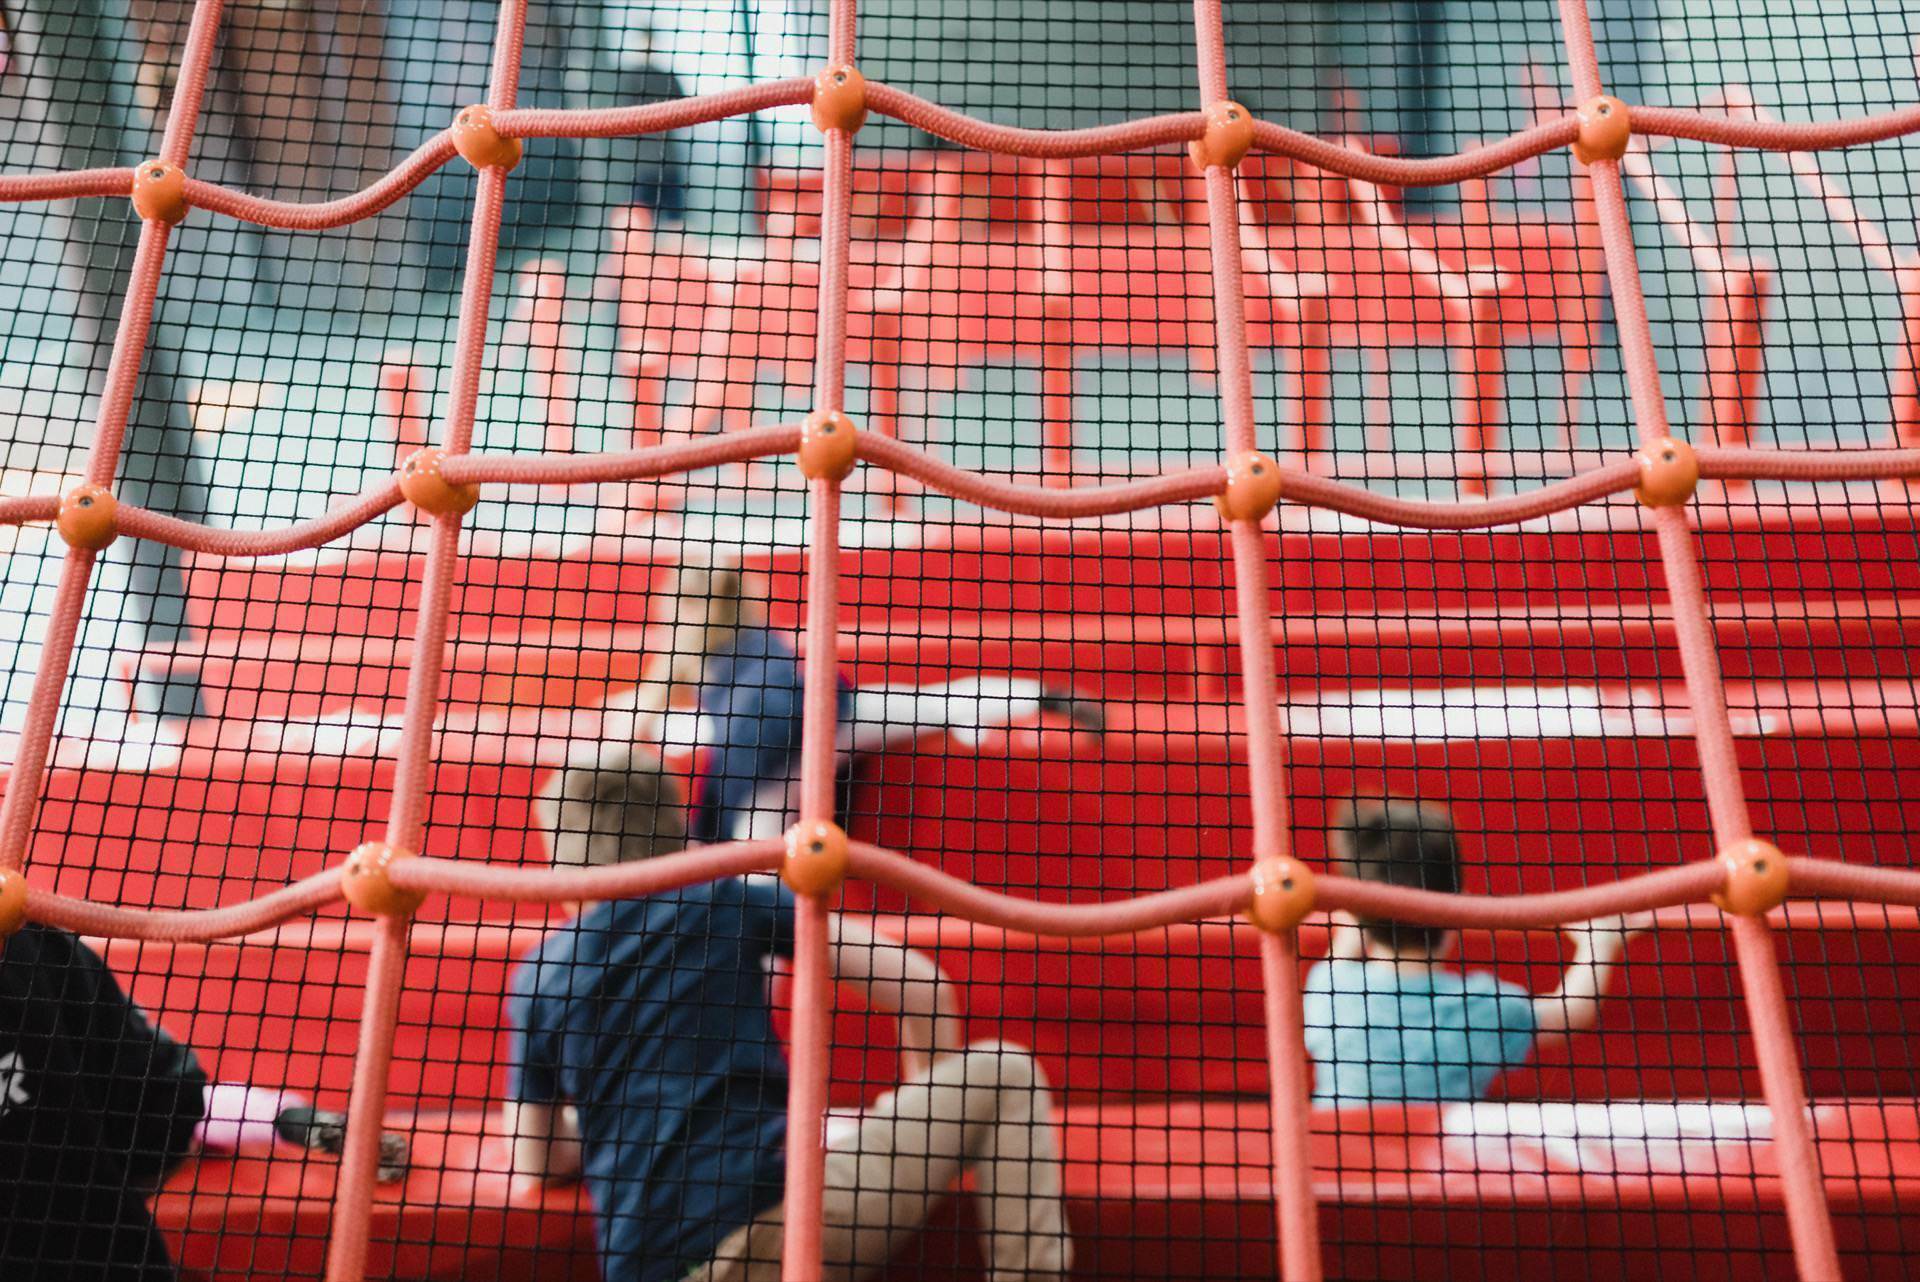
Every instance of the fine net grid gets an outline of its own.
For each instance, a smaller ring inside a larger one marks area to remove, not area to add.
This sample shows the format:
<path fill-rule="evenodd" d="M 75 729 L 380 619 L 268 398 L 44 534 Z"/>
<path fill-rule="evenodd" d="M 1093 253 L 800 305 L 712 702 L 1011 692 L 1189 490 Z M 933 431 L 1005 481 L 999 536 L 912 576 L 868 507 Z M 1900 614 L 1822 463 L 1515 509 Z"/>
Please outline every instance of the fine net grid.
<path fill-rule="evenodd" d="M 1228 98 L 1347 151 L 1321 169 L 1259 138 L 1232 184 L 1256 445 L 1337 490 L 1289 488 L 1263 544 L 1270 591 L 1239 579 L 1210 481 L 1072 526 L 1049 498 L 1218 466 L 1231 444 L 1206 186 L 1173 129 L 1156 145 L 1046 160 L 1026 137 L 976 150 L 874 110 L 838 192 L 805 83 L 828 64 L 1001 126 L 1064 131 L 1197 110 L 1195 14 L 1172 4 L 861 5 L 854 58 L 834 54 L 826 5 L 526 5 L 517 105 L 580 112 L 799 81 L 777 104 L 637 137 L 532 127 L 505 191 L 473 401 L 458 391 L 477 175 L 445 146 L 395 201 L 319 231 L 284 212 L 365 191 L 489 92 L 502 15 L 488 4 L 230 4 L 219 18 L 186 174 L 282 204 L 266 210 L 203 193 L 166 243 L 150 329 L 122 353 L 123 410 L 105 395 L 123 302 L 142 291 L 127 168 L 157 154 L 191 53 L 192 5 L 4 3 L 6 174 L 119 169 L 97 188 L 35 189 L 5 179 L 5 617 L 7 753 L 48 763 L 9 778 L 0 860 L 34 885 L 30 916 L 90 935 L 129 992 L 221 1082 L 253 1082 L 343 1109 L 382 982 L 397 987 L 384 1120 L 413 1146 L 403 1179 L 375 1180 L 370 1142 L 336 1209 L 337 1158 L 283 1145 L 189 1162 L 152 1203 L 172 1253 L 195 1276 L 378 1275 L 597 1276 L 592 1207 L 570 1191 L 515 1200 L 496 1123 L 509 1057 L 502 1005 L 513 964 L 599 883 L 463 880 L 434 866 L 407 935 L 337 902 L 343 853 L 377 838 L 443 861 L 538 869 L 592 818 L 543 827 L 535 798 L 583 748 L 636 736 L 619 703 L 654 665 L 699 649 L 662 611 L 682 567 L 748 565 L 746 595 L 863 693 L 1007 677 L 1043 690 L 1040 701 L 873 701 L 878 728 L 830 793 L 851 837 L 1020 900 L 1086 907 L 1239 876 L 1234 894 L 1104 939 L 998 929 L 936 887 L 855 873 L 834 902 L 936 960 L 965 1004 L 968 1035 L 1032 1048 L 1054 1088 L 1080 1276 L 1270 1275 L 1372 1277 L 1691 1267 L 1702 1275 L 1821 1274 L 1828 1216 L 1851 1274 L 1909 1251 L 1896 1134 L 1918 1092 L 1903 992 L 1914 954 L 1909 880 L 1831 881 L 1809 861 L 1774 935 L 1794 1030 L 1786 1078 L 1810 1097 L 1827 1207 L 1809 1204 L 1762 1078 L 1734 941 L 1703 880 L 1606 908 L 1661 906 L 1663 930 L 1632 945 L 1594 1031 L 1502 1074 L 1487 1105 L 1396 1121 L 1361 1108 L 1271 1115 L 1261 933 L 1236 920 L 1249 860 L 1294 850 L 1320 876 L 1320 908 L 1345 906 L 1323 833 L 1340 800 L 1383 793 L 1447 807 L 1460 831 L 1469 896 L 1577 890 L 1704 858 L 1739 835 L 1713 823 L 1698 736 L 1731 731 L 1753 832 L 1795 855 L 1900 869 L 1914 718 L 1901 601 L 1916 588 L 1905 447 L 1914 445 L 1912 163 L 1905 138 L 1783 155 L 1784 134 L 1693 142 L 1642 128 L 1619 167 L 1668 423 L 1705 472 L 1680 551 L 1630 493 L 1638 472 L 1570 492 L 1642 445 L 1592 185 L 1561 137 L 1486 174 L 1422 188 L 1353 177 L 1354 157 L 1446 157 L 1565 119 L 1583 94 L 1552 5 L 1233 5 L 1224 20 Z M 1913 102 L 1915 15 L 1903 5 L 1596 6 L 1600 86 L 1628 102 L 1741 120 L 1862 121 Z M 815 335 L 844 306 L 845 409 L 862 432 L 1022 488 L 1017 499 L 868 461 L 837 492 L 799 476 L 789 435 L 702 469 L 684 448 L 822 409 Z M 348 508 L 466 417 L 484 501 L 437 524 L 394 496 L 268 557 L 253 539 Z M 122 507 L 121 535 L 63 603 L 56 586 L 82 557 L 53 534 L 54 499 L 89 474 L 97 423 L 126 423 L 102 477 Z M 1564 902 L 1462 940 L 1462 958 L 1544 993 L 1568 956 L 1552 925 L 1597 915 Z M 844 1112 L 896 1084 L 891 1022 L 844 1010 L 829 1028 L 827 1101 Z M 978 1208 L 962 1196 L 899 1246 L 898 1277 L 978 1269 Z M 1265 695 L 1287 731 L 1284 827 L 1253 815 L 1247 708 Z M 1709 607 L 1728 720 L 1697 714 L 1677 633 Z M 810 630 L 808 552 L 823 501 L 838 504 L 837 611 Z M 1288 1196 L 1267 1137 L 1310 1126 L 1317 1236 Z M 658 447 L 662 461 L 534 483 L 521 462 Z M 1270 617 L 1278 682 L 1247 675 L 1236 593 Z M 677 786 L 703 777 L 686 713 L 664 719 Z M 830 279 L 833 202 L 848 210 L 844 304 Z M 1449 530 L 1407 501 L 1439 502 L 1492 529 Z M 57 734 L 33 710 L 42 665 L 60 696 Z M 245 905 L 292 885 L 254 917 L 146 917 Z M 1669 591 L 1677 555 L 1697 562 L 1706 594 Z M 1473 518 L 1473 504 L 1539 493 L 1541 507 Z M 1308 964 L 1329 947 L 1319 914 L 1296 941 Z M 45 624 L 64 615 L 79 631 L 70 658 Z"/>

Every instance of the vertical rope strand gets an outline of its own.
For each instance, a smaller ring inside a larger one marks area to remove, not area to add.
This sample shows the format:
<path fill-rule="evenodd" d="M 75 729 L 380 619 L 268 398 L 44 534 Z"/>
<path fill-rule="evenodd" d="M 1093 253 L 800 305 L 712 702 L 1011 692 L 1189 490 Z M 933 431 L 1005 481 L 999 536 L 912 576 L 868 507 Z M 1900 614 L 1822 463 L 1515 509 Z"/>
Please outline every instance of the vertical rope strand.
<path fill-rule="evenodd" d="M 369 963 L 349 1107 L 346 1139 L 336 1185 L 332 1236 L 327 1263 L 326 1282 L 359 1282 L 364 1276 L 371 1206 L 409 932 L 409 917 L 380 916 Z M 457 573 L 462 515 L 448 512 L 434 517 L 423 577 L 385 841 L 398 850 L 417 851 L 422 843 L 454 578 Z M 479 171 L 451 374 L 452 384 L 441 447 L 448 456 L 470 450 L 487 334 L 507 176 L 505 168 L 491 167 Z M 526 0 L 502 0 L 488 95 L 488 106 L 503 110 L 515 105 L 526 17 Z"/>
<path fill-rule="evenodd" d="M 1730 927 L 1765 1098 L 1772 1116 L 1771 1135 L 1798 1272 L 1802 1278 L 1824 1282 L 1841 1274 L 1817 1147 L 1812 1134 L 1800 1066 L 1771 929 L 1761 918 L 1730 917 Z M 1716 846 L 1722 850 L 1752 834 L 1696 549 L 1684 507 L 1666 505 L 1653 513 Z M 1670 435 L 1618 160 L 1599 159 L 1587 166 L 1635 418 L 1642 446 L 1651 446 Z M 1587 0 L 1559 0 L 1563 31 L 1576 95 L 1583 103 L 1603 93 Z"/>
<path fill-rule="evenodd" d="M 23 869 L 87 592 L 98 552 L 71 546 L 67 549 L 14 759 L 0 803 L 0 872 Z M 108 365 L 85 470 L 86 482 L 108 488 L 116 474 L 148 340 L 171 232 L 169 224 L 151 219 L 142 226 Z M 225 0 L 197 0 L 184 45 L 177 87 L 169 108 L 160 159 L 183 167 L 200 112 Z"/>
<path fill-rule="evenodd" d="M 1271 1092 L 1272 1159 L 1281 1275 L 1287 1282 L 1319 1282 L 1322 1272 L 1318 1211 L 1313 1191 L 1297 933 L 1262 934 L 1261 952 Z M 1282 858 L 1291 850 L 1285 745 L 1279 718 L 1265 537 L 1258 520 L 1234 520 L 1230 529 L 1242 668 L 1255 860 Z M 1240 220 L 1233 172 L 1216 164 L 1205 171 L 1216 348 L 1227 452 L 1241 455 L 1257 448 L 1245 306 Z M 1220 0 L 1194 0 L 1199 81 L 1203 107 L 1228 98 L 1223 18 Z"/>
<path fill-rule="evenodd" d="M 817 1282 L 822 1276 L 822 1223 L 826 1117 L 833 998 L 829 951 L 829 911 L 824 895 L 800 895 L 796 903 L 791 1072 L 789 1089 L 782 1269 L 783 1282 Z M 820 477 L 810 481 L 800 800 L 801 823 L 832 822 L 837 714 L 841 481 Z M 847 130 L 825 131 L 818 329 L 815 356 L 814 410 L 836 412 L 844 409 L 853 137 Z M 830 10 L 828 65 L 849 66 L 855 61 L 855 0 L 833 0 Z"/>

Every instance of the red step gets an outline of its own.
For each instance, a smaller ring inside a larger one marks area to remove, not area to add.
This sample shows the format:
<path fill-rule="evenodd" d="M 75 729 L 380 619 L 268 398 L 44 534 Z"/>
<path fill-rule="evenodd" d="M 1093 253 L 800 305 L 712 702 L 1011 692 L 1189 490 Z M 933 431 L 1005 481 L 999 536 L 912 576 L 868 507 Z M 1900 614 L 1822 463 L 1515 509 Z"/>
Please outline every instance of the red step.
<path fill-rule="evenodd" d="M 950 919 L 920 917 L 882 924 L 935 956 L 954 981 L 972 1039 L 998 1038 L 1032 1047 L 1067 1098 L 1102 1098 L 1104 1093 L 1264 1092 L 1267 1080 L 1257 942 L 1245 926 L 1212 922 L 1112 940 L 1036 941 Z M 216 1078 L 287 1086 L 342 1105 L 351 1081 L 369 937 L 365 924 L 330 920 L 290 927 L 241 947 L 113 943 L 107 953 L 139 1001 L 199 1052 Z M 1702 909 L 1694 925 L 1636 945 L 1597 1030 L 1499 1080 L 1507 1098 L 1734 1097 L 1758 1092 L 1737 980 L 1716 915 Z M 1809 1087 L 1824 1096 L 1920 1094 L 1920 1071 L 1910 1034 L 1920 1009 L 1900 978 L 1920 963 L 1920 923 L 1913 912 L 1795 905 L 1782 934 L 1786 980 Z M 474 1108 L 498 1097 L 505 1083 L 501 1001 L 509 966 L 538 939 L 538 926 L 443 927 L 420 924 L 406 971 L 391 1082 L 395 1098 Z M 895 1056 L 891 1022 L 851 1007 L 837 1020 L 834 1099 L 855 1104 L 890 1079 Z M 1551 934 L 1470 934 L 1464 955 L 1540 992 L 1552 987 L 1564 953 Z M 1325 954 L 1324 933 L 1314 925 L 1302 940 L 1308 959 Z"/>
<path fill-rule="evenodd" d="M 1641 509 L 1628 499 L 1517 529 L 1422 533 L 1373 528 L 1288 528 L 1269 537 L 1275 613 L 1280 617 L 1402 615 L 1464 610 L 1605 609 L 1664 597 L 1658 554 Z M 1059 615 L 1221 620 L 1232 617 L 1230 558 L 1219 531 L 930 527 L 928 547 L 847 549 L 841 560 L 846 630 L 905 617 L 935 635 L 951 620 L 970 630 L 982 616 Z M 1799 603 L 1920 594 L 1920 545 L 1913 508 L 1903 505 L 1806 504 L 1699 509 L 1702 574 L 1715 597 L 1786 602 L 1789 619 Z M 198 557 L 189 576 L 189 617 L 220 646 L 237 634 L 335 635 L 347 638 L 412 638 L 423 556 L 410 553 L 342 554 L 255 563 Z M 525 625 L 544 637 L 554 624 L 638 624 L 657 570 L 622 541 L 608 541 L 567 556 L 464 555 L 450 635 L 511 643 Z M 776 623 L 797 623 L 803 556 L 792 549 L 752 557 L 769 570 Z"/>
<path fill-rule="evenodd" d="M 1316 1112 L 1310 1141 L 1330 1277 L 1420 1280 L 1459 1276 L 1542 1276 L 1614 1279 L 1678 1276 L 1715 1279 L 1792 1277 L 1772 1152 L 1765 1109 L 1754 1104 L 1619 1102 L 1579 1108 L 1489 1105 Z M 1073 1278 L 1273 1278 L 1273 1220 L 1266 1108 L 1254 1102 L 1216 1099 L 1071 1106 L 1060 1113 L 1066 1195 L 1078 1252 Z M 576 1187 L 516 1199 L 509 1195 L 501 1141 L 484 1137 L 479 1113 L 412 1119 L 414 1167 L 403 1183 L 379 1189 L 374 1203 L 368 1277 L 544 1282 L 595 1277 L 590 1206 Z M 159 1194 L 155 1211 L 188 1277 L 198 1282 L 320 1276 L 331 1208 L 333 1162 L 283 1151 L 190 1163 Z M 1898 1216 L 1920 1196 L 1920 1110 L 1911 1099 L 1816 1104 L 1813 1121 L 1848 1276 L 1905 1275 Z M 979 1277 L 969 1209 L 960 1197 L 898 1255 L 888 1277 Z M 1574 1130 L 1576 1140 L 1539 1141 L 1540 1131 Z"/>
<path fill-rule="evenodd" d="M 1525 610 L 1450 610 L 1420 614 L 1279 616 L 1270 621 L 1282 691 L 1309 699 L 1325 688 L 1419 683 L 1582 684 L 1675 679 L 1681 671 L 1669 607 L 1639 603 L 1621 606 L 1558 605 Z M 1239 629 L 1230 619 L 1053 615 L 868 620 L 839 636 L 837 656 L 848 678 L 860 684 L 916 683 L 933 673 L 993 671 L 1042 676 L 1092 697 L 1120 702 L 1221 702 L 1241 699 Z M 242 719 L 333 716 L 354 709 L 376 718 L 400 714 L 413 653 L 411 638 L 236 633 L 219 640 L 203 638 L 140 657 L 143 670 L 185 669 L 198 675 L 209 715 Z M 1920 601 L 1841 599 L 1716 602 L 1714 622 L 1728 680 L 1890 679 L 1912 675 L 1911 656 L 1920 645 Z M 638 680 L 641 655 L 666 643 L 643 623 L 519 622 L 506 624 L 511 637 L 455 639 L 444 652 L 450 703 L 540 708 L 590 706 Z"/>
<path fill-rule="evenodd" d="M 1290 788 L 1302 851 L 1317 859 L 1328 800 L 1377 791 L 1449 801 L 1468 848 L 1470 889 L 1500 892 L 1570 885 L 1707 854 L 1705 813 L 1682 688 L 1670 684 L 1561 690 L 1520 687 L 1426 692 L 1418 715 L 1393 714 L 1385 728 L 1365 692 L 1310 706 L 1293 697 Z M 1244 866 L 1249 835 L 1240 720 L 1225 708 L 1176 703 L 1111 706 L 1103 738 L 1019 727 L 971 748 L 932 738 L 872 761 L 851 795 L 851 831 L 985 885 L 1048 898 L 1108 897 L 1188 883 Z M 336 862 L 383 821 L 390 801 L 391 757 L 398 716 L 384 723 L 198 721 L 182 749 L 99 761 L 107 745 L 63 742 L 49 778 L 32 857 L 49 889 L 127 905 L 179 907 L 231 902 Z M 1727 690 L 1756 826 L 1787 849 L 1864 862 L 1909 863 L 1905 833 L 1920 829 L 1920 718 L 1911 681 L 1731 682 Z M 529 800 L 569 735 L 587 732 L 570 708 L 475 708 L 450 708 L 438 742 L 425 853 L 506 862 L 543 858 L 543 843 L 529 836 Z M 461 902 L 447 910 L 455 921 L 505 909 Z"/>

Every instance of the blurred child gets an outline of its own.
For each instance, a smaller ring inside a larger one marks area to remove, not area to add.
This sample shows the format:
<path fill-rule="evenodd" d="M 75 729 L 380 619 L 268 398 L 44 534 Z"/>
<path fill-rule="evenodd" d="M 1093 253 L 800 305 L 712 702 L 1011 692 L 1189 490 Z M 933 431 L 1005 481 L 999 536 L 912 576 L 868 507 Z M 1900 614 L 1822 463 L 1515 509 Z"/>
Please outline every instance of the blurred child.
<path fill-rule="evenodd" d="M 509 1084 L 501 1122 L 517 1187 L 584 1175 L 597 1215 L 603 1276 L 628 1282 L 772 1282 L 781 1272 L 788 1067 L 772 1026 L 768 963 L 792 955 L 793 896 L 777 878 L 730 878 L 646 897 L 598 904 L 553 932 L 509 977 Z M 981 1201 L 993 1282 L 1057 1280 L 1071 1264 L 1046 1078 L 1027 1050 L 994 1042 L 962 1047 L 962 1021 L 935 962 L 852 917 L 833 914 L 830 927 L 832 974 L 898 1019 L 903 1082 L 857 1116 L 834 1118 L 825 1135 L 824 1257 L 829 1278 L 856 1279 L 880 1267 L 964 1173 Z M 571 767 L 539 819 L 555 829 L 555 860 L 571 863 L 642 859 L 682 848 L 687 827 L 674 784 L 642 749 L 629 749 L 614 767 Z M 593 854 L 576 848 L 592 841 L 610 848 Z"/>
<path fill-rule="evenodd" d="M 792 823 L 797 812 L 802 693 L 802 664 L 789 638 L 769 626 L 764 602 L 739 568 L 690 565 L 677 570 L 673 588 L 656 599 L 655 620 L 669 631 L 668 647 L 650 658 L 638 687 L 610 702 L 605 711 L 636 713 L 629 735 L 603 727 L 600 741 L 570 755 L 573 764 L 591 764 L 635 739 L 696 747 L 704 762 L 694 788 L 689 836 L 699 842 L 776 837 Z M 852 687 L 843 681 L 837 697 L 836 752 L 840 759 L 904 744 L 935 730 L 975 743 L 983 731 L 1048 711 L 1064 716 L 1082 729 L 1099 732 L 1103 720 L 1100 706 L 1026 678 L 981 675 L 930 686 Z"/>
<path fill-rule="evenodd" d="M 1591 1027 L 1597 1020 L 1601 997 L 1630 937 L 1647 921 L 1614 916 L 1568 929 L 1574 953 L 1556 989 L 1539 997 L 1484 970 L 1463 970 L 1445 961 L 1458 942 L 1457 930 L 1370 919 L 1337 920 L 1329 957 L 1310 969 L 1304 983 L 1305 1041 L 1315 1063 L 1315 1104 L 1333 1106 L 1388 1100 L 1471 1100 L 1483 1097 L 1499 1073 L 1524 1061 L 1540 1043 Z M 1451 894 L 1459 890 L 1459 853 L 1451 820 L 1438 808 L 1400 800 L 1354 802 L 1338 811 L 1330 828 L 1331 857 L 1338 871 L 1366 880 Z"/>

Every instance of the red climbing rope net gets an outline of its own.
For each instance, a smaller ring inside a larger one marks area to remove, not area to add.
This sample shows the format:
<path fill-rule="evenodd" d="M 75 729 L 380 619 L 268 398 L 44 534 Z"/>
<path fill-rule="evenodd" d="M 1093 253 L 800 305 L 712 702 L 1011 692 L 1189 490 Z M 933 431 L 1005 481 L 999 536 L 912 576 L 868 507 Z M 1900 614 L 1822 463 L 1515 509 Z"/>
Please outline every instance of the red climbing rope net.
<path fill-rule="evenodd" d="M 854 0 L 833 0 L 826 72 L 656 105 L 604 110 L 528 110 L 515 106 L 525 14 L 518 0 L 503 3 L 487 100 L 358 194 L 314 205 L 262 199 L 184 174 L 222 14 L 222 0 L 197 0 L 159 157 L 138 167 L 0 177 L 0 201 L 129 194 L 144 219 L 83 484 L 68 495 L 0 499 L 0 523 L 55 521 L 69 546 L 0 818 L 0 923 L 27 918 L 110 938 L 201 941 L 244 935 L 346 899 L 377 917 L 328 1266 L 335 1282 L 362 1276 L 379 1136 L 412 909 L 425 892 L 545 902 L 650 894 L 716 876 L 777 869 L 791 856 L 778 841 L 738 842 L 608 869 L 509 868 L 419 855 L 462 519 L 485 484 L 584 484 L 660 477 L 724 463 L 795 454 L 811 481 L 801 833 L 843 840 L 831 826 L 842 480 L 853 465 L 879 468 L 986 507 L 1056 521 L 1216 497 L 1231 533 L 1253 821 L 1249 872 L 1115 903 L 1043 904 L 990 892 L 876 846 L 852 842 L 835 874 L 873 880 L 975 922 L 1046 936 L 1099 936 L 1244 911 L 1260 926 L 1271 1081 L 1272 1166 L 1283 1277 L 1314 1280 L 1322 1273 L 1308 1135 L 1296 926 L 1308 910 L 1347 910 L 1464 927 L 1546 927 L 1612 913 L 1711 901 L 1725 909 L 1751 1024 L 1797 1265 L 1803 1277 L 1838 1277 L 1839 1265 L 1767 912 L 1788 895 L 1920 906 L 1920 873 L 1784 856 L 1752 834 L 1687 510 L 1698 481 L 1898 479 L 1920 471 L 1920 449 L 1799 450 L 1690 446 L 1671 440 L 1623 192 L 1623 155 L 1633 134 L 1787 152 L 1846 147 L 1920 132 L 1920 107 L 1843 122 L 1797 125 L 1624 104 L 1605 97 L 1585 0 L 1561 0 L 1559 11 L 1579 110 L 1462 155 L 1414 160 L 1381 157 L 1256 119 L 1233 103 L 1219 0 L 1195 0 L 1199 110 L 1086 130 L 1047 132 L 988 124 L 859 75 Z M 1495 897 L 1442 895 L 1315 874 L 1292 860 L 1263 520 L 1283 501 L 1415 529 L 1481 529 L 1556 512 L 1637 490 L 1657 533 L 1718 855 L 1576 891 Z M 123 535 L 233 559 L 280 554 L 333 541 L 406 501 L 433 516 L 390 813 L 383 837 L 337 867 L 240 904 L 190 912 L 125 909 L 35 890 L 24 863 L 85 594 L 101 547 Z M 1205 178 L 1219 382 L 1226 436 L 1221 462 L 1122 483 L 1055 488 L 1013 483 L 958 468 L 878 432 L 863 432 L 843 414 L 854 134 L 872 111 L 972 149 L 1026 157 L 1079 158 L 1187 143 Z M 1641 451 L 1527 493 L 1455 503 L 1398 500 L 1282 465 L 1260 454 L 1242 284 L 1242 223 L 1234 170 L 1253 149 L 1368 183 L 1414 186 L 1459 183 L 1571 145 L 1591 186 Z M 470 452 L 501 218 L 519 138 L 622 138 L 808 102 L 825 137 L 824 210 L 813 411 L 809 419 L 607 455 L 507 456 Z M 214 529 L 115 501 L 111 493 L 173 225 L 193 211 L 294 231 L 342 227 L 390 206 L 459 155 L 479 169 L 447 412 L 434 447 L 411 458 L 399 475 L 319 518 L 259 532 Z M 829 1029 L 826 893 L 802 895 L 797 922 L 790 1134 L 816 1133 L 826 1108 Z M 821 1152 L 811 1145 L 788 1146 L 785 1277 L 820 1276 Z"/>

